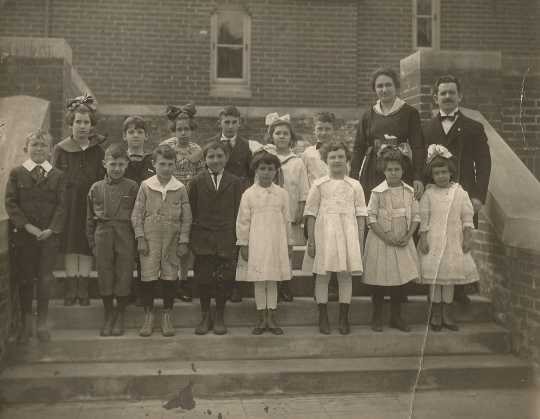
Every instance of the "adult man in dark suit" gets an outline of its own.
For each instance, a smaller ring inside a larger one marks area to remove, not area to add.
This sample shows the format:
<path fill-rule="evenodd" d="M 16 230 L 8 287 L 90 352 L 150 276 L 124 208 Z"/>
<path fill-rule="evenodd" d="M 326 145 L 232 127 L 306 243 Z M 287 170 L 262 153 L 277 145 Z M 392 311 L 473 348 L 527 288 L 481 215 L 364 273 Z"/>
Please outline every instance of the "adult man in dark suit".
<path fill-rule="evenodd" d="M 225 167 L 225 170 L 241 179 L 244 191 L 250 185 L 251 181 L 250 167 L 252 158 L 252 154 L 250 149 L 248 140 L 237 135 L 241 124 L 241 116 L 239 110 L 234 106 L 230 105 L 225 107 L 219 114 L 218 121 L 221 133 L 206 140 L 205 145 L 216 141 L 220 141 L 226 144 L 230 152 L 228 160 Z M 231 302 L 241 302 L 240 284 L 234 282 L 233 284 L 230 298 Z"/>
<path fill-rule="evenodd" d="M 476 228 L 478 224 L 478 214 L 485 201 L 489 182 L 491 167 L 491 157 L 486 135 L 482 124 L 467 117 L 459 111 L 459 104 L 463 98 L 459 81 L 455 76 L 447 75 L 439 78 L 436 82 L 434 88 L 434 99 L 439 107 L 439 112 L 423 126 L 425 140 L 427 148 L 430 144 L 440 144 L 446 147 L 454 156 L 457 170 L 456 179 L 468 193 L 471 199 L 475 213 L 474 219 Z M 471 302 L 465 293 L 464 286 L 455 286 L 455 300 L 464 303 Z"/>

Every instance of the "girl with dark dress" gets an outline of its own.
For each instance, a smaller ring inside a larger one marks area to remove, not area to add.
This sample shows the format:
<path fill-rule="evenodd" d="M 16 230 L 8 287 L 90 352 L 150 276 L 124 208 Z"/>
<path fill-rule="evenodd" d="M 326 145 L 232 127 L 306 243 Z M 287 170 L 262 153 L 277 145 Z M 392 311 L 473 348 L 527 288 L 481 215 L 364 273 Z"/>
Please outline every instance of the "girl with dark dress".
<path fill-rule="evenodd" d="M 86 236 L 86 201 L 90 186 L 104 177 L 104 169 L 103 164 L 104 152 L 100 145 L 105 138 L 95 133 L 94 128 L 97 122 L 95 99 L 91 96 L 84 95 L 68 101 L 66 113 L 66 120 L 71 129 L 71 134 L 54 147 L 52 163 L 56 167 L 64 172 L 67 184 L 65 200 L 66 210 L 66 219 L 64 231 L 63 244 L 61 250 L 65 255 L 65 305 L 73 305 L 78 300 L 80 305 L 84 306 L 89 305 L 88 283 L 93 260 L 92 255 Z"/>
<path fill-rule="evenodd" d="M 376 104 L 366 111 L 362 117 L 357 131 L 353 153 L 350 176 L 360 180 L 368 200 L 372 189 L 384 180 L 384 174 L 377 171 L 376 158 L 382 144 L 389 144 L 401 147 L 412 159 L 412 168 L 407 168 L 403 180 L 414 187 L 416 200 L 420 198 L 423 192 L 422 176 L 423 164 L 425 160 L 425 148 L 420 119 L 419 112 L 396 95 L 400 85 L 398 76 L 392 69 L 382 68 L 375 71 L 371 80 L 371 85 L 378 98 Z"/>

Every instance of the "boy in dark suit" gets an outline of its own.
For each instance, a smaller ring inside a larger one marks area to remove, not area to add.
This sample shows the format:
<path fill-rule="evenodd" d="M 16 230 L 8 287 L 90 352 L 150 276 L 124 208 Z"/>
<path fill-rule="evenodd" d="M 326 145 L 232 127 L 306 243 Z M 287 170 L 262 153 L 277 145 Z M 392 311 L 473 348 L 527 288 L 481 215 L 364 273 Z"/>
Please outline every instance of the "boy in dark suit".
<path fill-rule="evenodd" d="M 249 145 L 249 141 L 238 134 L 241 123 L 241 116 L 239 110 L 234 106 L 230 105 L 225 107 L 219 114 L 218 119 L 218 123 L 220 130 L 219 134 L 207 140 L 204 144 L 207 144 L 218 141 L 227 146 L 229 156 L 225 166 L 226 171 L 240 178 L 242 182 L 242 186 L 244 190 L 251 184 L 251 175 L 250 170 L 252 155 Z M 231 302 L 241 302 L 241 296 L 239 284 L 233 282 L 231 293 Z"/>
<path fill-rule="evenodd" d="M 224 314 L 226 299 L 235 278 L 237 256 L 235 227 L 238 210 L 243 189 L 241 179 L 226 170 L 226 165 L 229 154 L 229 146 L 220 140 L 206 145 L 203 153 L 208 170 L 203 171 L 192 180 L 188 193 L 193 217 L 191 230 L 190 245 L 195 256 L 194 269 L 195 278 L 200 298 L 202 317 L 201 321 L 195 331 L 196 334 L 203 335 L 213 328 L 215 334 L 226 334 L 227 330 L 224 321 Z M 214 323 L 210 311 L 210 302 L 213 295 L 215 299 L 216 309 Z"/>
<path fill-rule="evenodd" d="M 5 206 L 11 222 L 15 229 L 13 238 L 16 246 L 16 258 L 14 262 L 20 273 L 19 291 L 22 308 L 22 326 L 19 337 L 21 343 L 28 342 L 32 328 L 30 322 L 34 289 L 34 279 L 37 278 L 37 307 L 38 313 L 37 336 L 40 341 L 45 342 L 50 340 L 50 335 L 46 325 L 48 309 L 49 291 L 54 277 L 52 272 L 55 265 L 60 243 L 60 234 L 63 230 L 65 219 L 65 181 L 63 172 L 53 167 L 48 161 L 51 151 L 51 138 L 47 132 L 39 131 L 27 136 L 24 150 L 28 154 L 28 159 L 10 172 L 6 190 Z"/>
<path fill-rule="evenodd" d="M 491 169 L 491 157 L 486 135 L 482 124 L 467 117 L 459 111 L 459 104 L 462 99 L 461 85 L 458 79 L 450 74 L 439 78 L 436 82 L 434 88 L 434 99 L 439 107 L 439 112 L 424 125 L 423 129 L 427 147 L 432 144 L 440 144 L 446 147 L 454 156 L 457 170 L 455 181 L 459 183 L 470 196 L 475 213 L 474 220 L 476 227 L 478 220 L 478 213 L 485 201 L 488 187 Z M 469 300 L 465 293 L 463 286 L 456 286 L 455 293 L 455 300 L 468 304 Z"/>

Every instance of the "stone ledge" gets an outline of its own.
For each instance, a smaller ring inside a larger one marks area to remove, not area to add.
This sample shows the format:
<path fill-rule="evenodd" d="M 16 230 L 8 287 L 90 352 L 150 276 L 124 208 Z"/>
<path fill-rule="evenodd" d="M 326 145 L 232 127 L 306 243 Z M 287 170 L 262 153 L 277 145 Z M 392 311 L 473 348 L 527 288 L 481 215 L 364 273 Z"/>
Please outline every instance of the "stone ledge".
<path fill-rule="evenodd" d="M 444 72 L 459 70 L 474 70 L 499 71 L 502 66 L 502 55 L 500 51 L 469 51 L 447 50 L 433 50 L 421 49 L 416 52 L 400 60 L 401 77 L 405 77 L 420 71 L 433 70 L 441 71 L 441 76 Z"/>
<path fill-rule="evenodd" d="M 365 108 L 346 107 L 342 108 L 331 107 L 325 108 L 305 107 L 307 108 L 295 107 L 283 107 L 279 106 L 271 107 L 249 106 L 237 106 L 244 118 L 263 118 L 269 113 L 278 111 L 280 115 L 283 114 L 290 114 L 292 118 L 299 118 L 309 116 L 321 111 L 328 111 L 334 113 L 338 119 L 353 120 L 359 119 Z M 165 105 L 114 104 L 99 104 L 99 112 L 104 115 L 117 116 L 138 115 L 143 116 L 164 116 Z M 210 118 L 216 118 L 224 106 L 197 106 L 197 117 Z"/>
<path fill-rule="evenodd" d="M 483 124 L 487 136 L 492 158 L 492 168 L 490 182 L 484 212 L 503 243 L 509 247 L 527 250 L 540 254 L 540 183 L 492 126 L 479 111 L 461 108 L 465 115 Z"/>
<path fill-rule="evenodd" d="M 10 56 L 34 58 L 53 58 L 62 59 L 72 65 L 72 49 L 64 38 L 48 38 L 26 37 L 0 37 L 0 55 L 5 56 Z"/>

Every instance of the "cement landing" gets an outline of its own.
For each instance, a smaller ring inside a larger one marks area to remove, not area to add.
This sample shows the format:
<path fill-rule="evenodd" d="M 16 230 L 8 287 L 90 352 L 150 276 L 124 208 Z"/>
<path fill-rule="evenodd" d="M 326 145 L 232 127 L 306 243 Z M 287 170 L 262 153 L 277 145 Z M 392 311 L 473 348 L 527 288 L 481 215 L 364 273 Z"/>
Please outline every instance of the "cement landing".
<path fill-rule="evenodd" d="M 0 413 L 0 419 L 117 419 L 121 418 L 140 419 L 300 419 L 462 419 L 540 419 L 540 394 L 524 390 L 477 390 L 469 391 L 424 392 L 417 394 L 413 417 L 408 416 L 410 395 L 405 393 L 389 394 L 360 394 L 257 398 L 195 399 L 195 406 L 191 411 L 178 408 L 168 410 L 163 407 L 164 401 L 152 400 L 135 402 L 123 401 L 100 401 L 52 404 L 33 404 L 4 406 Z"/>

